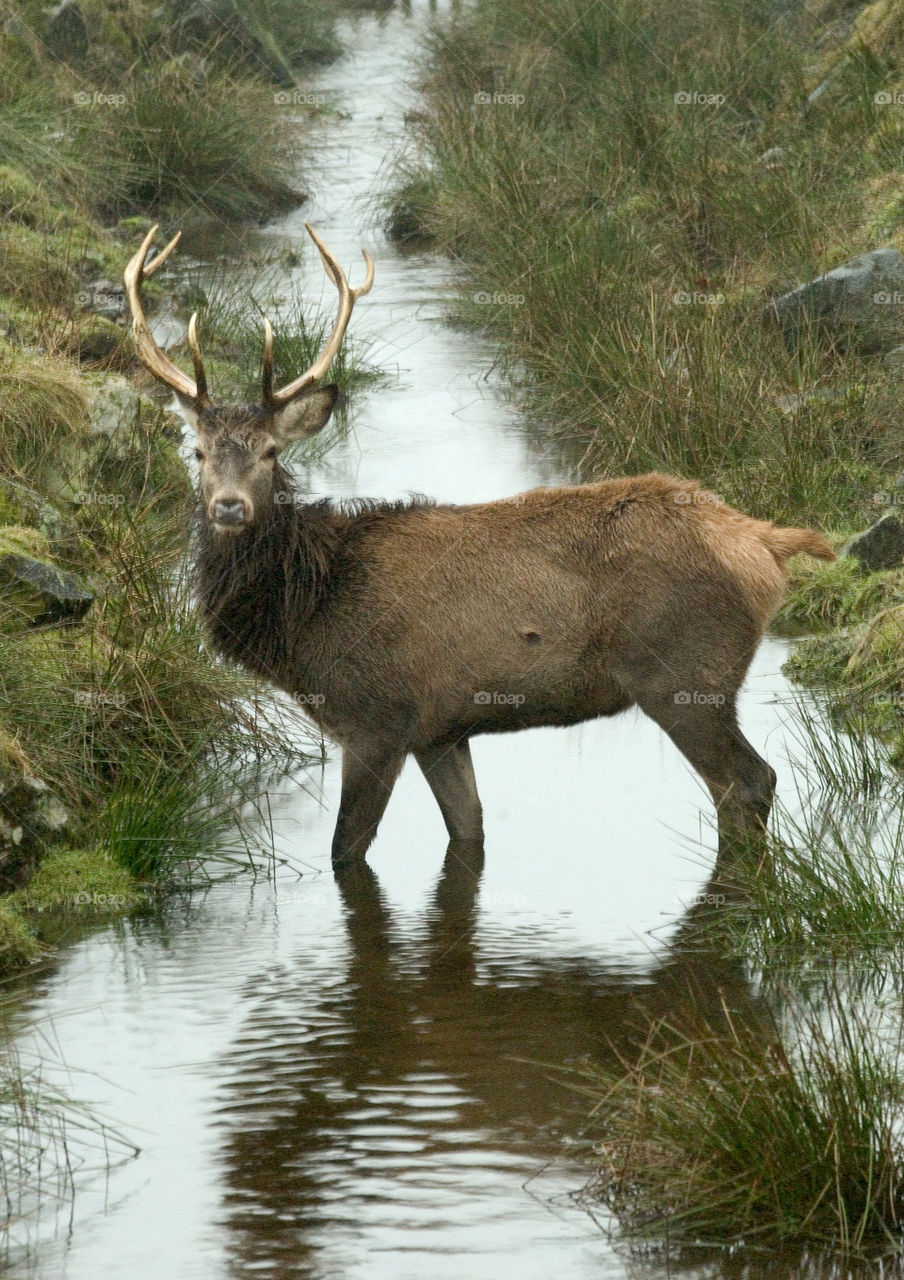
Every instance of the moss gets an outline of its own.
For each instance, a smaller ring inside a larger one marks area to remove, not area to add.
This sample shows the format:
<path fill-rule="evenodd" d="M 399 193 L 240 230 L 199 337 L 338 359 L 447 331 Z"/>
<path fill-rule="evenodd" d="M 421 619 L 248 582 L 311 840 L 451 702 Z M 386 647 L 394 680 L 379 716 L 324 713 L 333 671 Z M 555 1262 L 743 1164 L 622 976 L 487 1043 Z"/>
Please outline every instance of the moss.
<path fill-rule="evenodd" d="M 96 848 L 91 850 L 55 851 L 46 857 L 25 889 L 15 891 L 6 901 L 28 918 L 50 914 L 80 919 L 91 916 L 119 914 L 141 904 L 143 897 L 135 881 L 123 867 L 104 850 Z"/>
<path fill-rule="evenodd" d="M 47 561 L 48 555 L 47 539 L 40 531 L 32 528 L 13 525 L 0 528 L 0 555 L 7 554 L 22 554 Z"/>
<path fill-rule="evenodd" d="M 26 921 L 8 900 L 0 900 L 0 974 L 6 974 L 27 965 L 37 959 L 41 953 L 40 943 Z"/>

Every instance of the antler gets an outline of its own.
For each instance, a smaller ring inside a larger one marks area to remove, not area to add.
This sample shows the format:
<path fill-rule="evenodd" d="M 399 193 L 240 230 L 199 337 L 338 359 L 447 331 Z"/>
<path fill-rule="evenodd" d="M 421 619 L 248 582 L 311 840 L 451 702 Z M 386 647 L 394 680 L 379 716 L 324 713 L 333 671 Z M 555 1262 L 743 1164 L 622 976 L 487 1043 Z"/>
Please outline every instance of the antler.
<path fill-rule="evenodd" d="M 295 397 L 301 390 L 320 381 L 340 348 L 356 300 L 370 291 L 374 278 L 374 264 L 369 252 L 362 250 L 367 268 L 364 284 L 352 290 L 342 268 L 311 226 L 306 223 L 305 228 L 319 250 L 326 272 L 339 290 L 339 312 L 326 344 L 315 362 L 301 375 L 278 391 L 273 391 L 272 349 L 273 341 L 271 324 L 265 320 L 265 344 L 262 373 L 263 401 L 267 407 L 282 407 Z"/>
<path fill-rule="evenodd" d="M 194 381 L 173 363 L 169 357 L 156 343 L 149 329 L 139 297 L 140 284 L 165 262 L 180 240 L 182 232 L 177 232 L 168 245 L 147 265 L 146 258 L 159 227 L 154 225 L 125 269 L 124 277 L 133 323 L 133 337 L 138 356 L 153 375 L 180 395 L 200 405 L 209 404 L 204 367 L 197 335 L 197 312 L 192 315 L 188 328 L 188 340 L 195 372 Z"/>

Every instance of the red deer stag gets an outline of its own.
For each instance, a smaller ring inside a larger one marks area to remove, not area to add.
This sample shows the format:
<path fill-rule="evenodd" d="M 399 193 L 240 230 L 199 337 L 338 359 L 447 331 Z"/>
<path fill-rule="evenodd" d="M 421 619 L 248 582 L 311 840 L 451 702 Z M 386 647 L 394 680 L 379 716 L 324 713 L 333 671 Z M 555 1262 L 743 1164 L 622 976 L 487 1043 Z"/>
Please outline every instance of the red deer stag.
<path fill-rule="evenodd" d="M 761 837 L 770 810 L 776 774 L 739 732 L 735 698 L 765 628 L 783 594 L 788 557 L 801 551 L 828 561 L 835 555 L 821 534 L 750 519 L 693 483 L 654 473 L 581 485 L 537 489 L 506 500 L 462 506 L 426 502 L 302 503 L 278 455 L 289 442 L 319 433 L 335 408 L 337 386 L 320 384 L 341 344 L 355 301 L 372 287 L 373 264 L 368 254 L 365 284 L 353 290 L 337 260 L 308 226 L 339 297 L 338 316 L 323 351 L 310 368 L 278 391 L 273 386 L 271 327 L 266 321 L 261 402 L 253 406 L 215 406 L 209 398 L 194 315 L 187 329 L 195 379 L 182 372 L 152 338 L 139 301 L 140 283 L 166 260 L 180 236 L 147 263 L 154 227 L 124 273 L 138 354 L 150 372 L 174 391 L 198 438 L 200 516 L 195 561 L 199 602 L 216 649 L 304 701 L 317 725 L 342 746 L 342 791 L 331 856 L 337 869 L 365 857 L 405 758 L 412 752 L 431 787 L 453 842 L 483 840 L 482 812 L 468 746 L 472 735 L 546 725 L 568 725 L 638 706 L 660 725 L 708 785 L 718 810 L 720 854 L 740 838 Z"/>

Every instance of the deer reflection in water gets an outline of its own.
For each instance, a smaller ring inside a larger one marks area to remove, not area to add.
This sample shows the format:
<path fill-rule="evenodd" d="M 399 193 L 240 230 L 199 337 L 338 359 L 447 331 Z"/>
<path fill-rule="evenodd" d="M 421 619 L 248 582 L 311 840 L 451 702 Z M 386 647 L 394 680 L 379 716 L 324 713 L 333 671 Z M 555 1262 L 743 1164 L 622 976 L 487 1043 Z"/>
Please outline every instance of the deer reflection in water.
<path fill-rule="evenodd" d="M 557 1131 L 579 1133 L 587 1101 L 563 1086 L 561 1073 L 543 1068 L 583 1059 L 610 1060 L 613 1051 L 631 1055 L 649 1021 L 688 1006 L 718 1029 L 726 1016 L 771 1034 L 740 963 L 726 958 L 723 922 L 706 897 L 724 902 L 725 884 L 712 880 L 651 966 L 644 969 L 599 955 L 552 956 L 542 936 L 510 926 L 494 934 L 481 919 L 479 893 L 483 856 L 473 845 L 451 846 L 422 925 L 397 921 L 373 871 L 362 861 L 339 878 L 348 947 L 345 974 L 325 980 L 309 960 L 248 984 L 252 1008 L 226 1065 L 229 1082 L 221 1113 L 230 1246 L 239 1265 L 266 1275 L 332 1274 L 321 1251 L 391 1237 L 397 1249 L 430 1248 L 430 1227 L 449 1214 L 467 1232 L 503 1215 L 517 1217 L 521 1185 L 548 1159 L 562 1153 Z M 572 1190 L 582 1181 L 580 1168 L 571 1172 Z"/>

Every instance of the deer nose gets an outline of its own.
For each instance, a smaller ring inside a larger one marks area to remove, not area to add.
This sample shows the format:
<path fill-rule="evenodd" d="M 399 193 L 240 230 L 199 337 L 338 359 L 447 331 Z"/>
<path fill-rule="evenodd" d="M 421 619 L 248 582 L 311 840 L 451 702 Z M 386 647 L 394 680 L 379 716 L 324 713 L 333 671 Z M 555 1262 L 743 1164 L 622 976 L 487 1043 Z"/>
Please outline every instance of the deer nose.
<path fill-rule="evenodd" d="M 218 524 L 235 526 L 245 523 L 246 513 L 246 505 L 241 499 L 230 501 L 216 501 L 214 505 L 213 518 Z"/>

